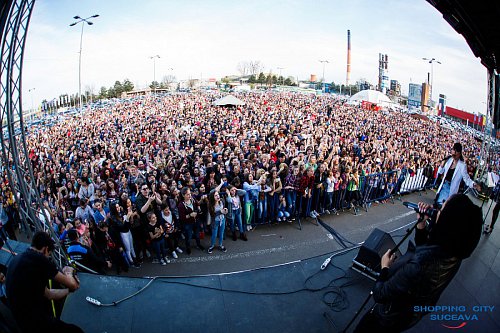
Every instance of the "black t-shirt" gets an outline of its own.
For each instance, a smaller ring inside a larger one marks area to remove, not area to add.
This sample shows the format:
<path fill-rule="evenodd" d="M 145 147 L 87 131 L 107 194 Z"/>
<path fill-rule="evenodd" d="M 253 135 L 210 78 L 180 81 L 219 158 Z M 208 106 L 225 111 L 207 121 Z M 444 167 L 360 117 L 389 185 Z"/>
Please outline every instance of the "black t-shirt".
<path fill-rule="evenodd" d="M 16 319 L 19 323 L 28 318 L 32 319 L 50 316 L 49 300 L 44 296 L 45 290 L 49 279 L 54 279 L 58 272 L 57 266 L 42 254 L 29 248 L 27 251 L 15 257 L 9 265 L 6 280 L 6 293 L 10 307 Z"/>
<path fill-rule="evenodd" d="M 447 173 L 445 177 L 445 180 L 451 182 L 452 179 L 455 171 L 455 168 L 450 168 Z"/>
<path fill-rule="evenodd" d="M 150 236 L 149 233 L 155 234 L 160 228 L 161 226 L 161 224 L 158 220 L 157 222 L 154 226 L 149 223 L 148 224 L 147 226 L 148 236 Z M 163 239 L 163 235 L 157 238 L 151 238 L 151 241 L 155 242 L 160 240 Z"/>

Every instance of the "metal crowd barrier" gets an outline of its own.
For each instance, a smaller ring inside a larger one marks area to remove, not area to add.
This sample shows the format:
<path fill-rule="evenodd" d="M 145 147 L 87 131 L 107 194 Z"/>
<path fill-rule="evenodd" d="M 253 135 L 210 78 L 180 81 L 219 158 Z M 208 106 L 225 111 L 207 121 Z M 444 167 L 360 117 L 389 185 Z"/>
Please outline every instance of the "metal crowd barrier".
<path fill-rule="evenodd" d="M 292 220 L 298 224 L 298 228 L 301 229 L 301 220 L 310 216 L 310 212 L 314 210 L 321 214 L 327 211 L 331 213 L 353 210 L 353 214 L 357 214 L 358 209 L 362 208 L 367 212 L 373 202 L 380 202 L 388 200 L 394 204 L 394 198 L 401 200 L 401 195 L 407 193 L 418 191 L 425 191 L 436 186 L 436 181 L 432 176 L 428 177 L 430 172 L 423 167 L 414 172 L 411 172 L 406 169 L 366 175 L 360 177 L 359 188 L 359 195 L 347 190 L 346 184 L 341 185 L 341 188 L 329 195 L 324 189 L 314 189 L 312 198 L 306 199 L 295 191 L 291 192 L 291 197 L 293 197 L 293 209 L 289 210 L 290 216 L 288 221 Z M 277 197 L 273 199 L 266 194 L 264 198 L 252 200 L 253 212 L 250 223 L 254 227 L 262 225 L 267 225 L 275 222 L 276 211 L 271 208 L 271 200 L 277 200 Z M 287 198 L 287 203 L 289 198 L 287 190 L 281 193 Z M 317 224 L 316 219 L 312 219 L 313 224 Z M 247 220 L 243 213 L 243 221 Z"/>
<path fill-rule="evenodd" d="M 362 178 L 360 192 L 361 190 L 362 202 L 362 206 L 365 208 L 366 212 L 373 202 L 379 201 L 390 200 L 394 203 L 393 199 L 398 189 L 399 180 L 397 171 L 391 171 L 389 172 L 372 174 L 363 176 Z"/>

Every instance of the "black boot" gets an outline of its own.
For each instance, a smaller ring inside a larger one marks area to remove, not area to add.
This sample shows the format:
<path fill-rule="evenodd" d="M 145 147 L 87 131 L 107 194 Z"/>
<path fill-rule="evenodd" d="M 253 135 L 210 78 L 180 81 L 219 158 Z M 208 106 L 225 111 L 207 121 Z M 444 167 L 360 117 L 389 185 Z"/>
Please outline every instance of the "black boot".
<path fill-rule="evenodd" d="M 240 239 L 244 241 L 247 241 L 248 240 L 245 233 L 240 233 Z"/>
<path fill-rule="evenodd" d="M 232 231 L 232 240 L 235 241 L 237 240 L 236 232 L 234 231 Z"/>

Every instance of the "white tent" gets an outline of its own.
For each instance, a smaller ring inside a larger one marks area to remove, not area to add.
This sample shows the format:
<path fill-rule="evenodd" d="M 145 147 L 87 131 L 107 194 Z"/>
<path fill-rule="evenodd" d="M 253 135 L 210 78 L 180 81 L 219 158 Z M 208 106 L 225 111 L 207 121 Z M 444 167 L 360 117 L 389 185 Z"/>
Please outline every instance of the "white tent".
<path fill-rule="evenodd" d="M 213 102 L 213 105 L 219 106 L 234 105 L 245 105 L 245 102 L 237 98 L 232 95 L 227 95 Z"/>
<path fill-rule="evenodd" d="M 371 103 L 374 103 L 378 105 L 388 105 L 393 103 L 386 95 L 378 91 L 372 90 L 363 90 L 350 97 L 349 102 L 353 103 L 354 102 L 367 101 Z"/>

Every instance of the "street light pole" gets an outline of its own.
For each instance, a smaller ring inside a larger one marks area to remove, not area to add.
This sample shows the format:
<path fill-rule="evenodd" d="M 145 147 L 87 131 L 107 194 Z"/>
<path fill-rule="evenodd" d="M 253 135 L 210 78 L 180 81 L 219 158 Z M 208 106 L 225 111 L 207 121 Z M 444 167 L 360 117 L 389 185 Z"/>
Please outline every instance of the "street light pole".
<path fill-rule="evenodd" d="M 74 16 L 73 19 L 78 20 L 69 25 L 70 26 L 74 26 L 80 23 L 82 24 L 80 43 L 79 60 L 79 105 L 80 109 L 82 108 L 82 104 L 81 85 L 81 68 L 82 48 L 83 34 L 85 22 L 89 25 L 93 25 L 93 22 L 89 21 L 90 20 L 88 19 L 100 17 L 98 16 L 100 15 L 96 14 L 94 15 L 86 18 L 82 18 L 79 16 Z"/>
<path fill-rule="evenodd" d="M 33 92 L 35 89 L 36 88 L 32 88 L 27 91 L 32 94 L 30 94 L 31 96 L 31 106 L 32 106 L 30 115 L 32 116 L 34 112 L 33 94 Z"/>
<path fill-rule="evenodd" d="M 160 58 L 159 54 L 154 56 L 150 56 L 149 58 L 153 60 L 153 70 L 154 68 L 153 72 L 154 76 L 152 77 L 154 77 L 153 82 L 153 87 L 154 95 L 156 95 L 156 79 L 155 72 L 156 74 L 155 66 L 155 62 L 156 58 Z"/>
<path fill-rule="evenodd" d="M 168 69 L 170 72 L 170 77 L 167 82 L 168 84 L 168 90 L 170 90 L 171 83 L 174 83 L 173 68 L 168 68 Z M 173 82 L 170 82 L 171 81 Z"/>
<path fill-rule="evenodd" d="M 430 102 L 427 103 L 428 105 L 432 107 L 432 100 L 433 82 L 433 66 L 434 62 L 441 64 L 441 62 L 434 58 L 421 58 L 431 64 L 431 79 L 430 86 L 431 84 L 429 95 Z"/>
<path fill-rule="evenodd" d="M 325 69 L 325 63 L 329 63 L 329 61 L 327 60 L 319 60 L 319 62 L 323 64 L 322 82 L 323 84 L 323 92 L 325 92 L 325 85 L 324 81 L 325 79 L 324 75 Z"/>
<path fill-rule="evenodd" d="M 279 70 L 279 74 L 282 79 L 282 85 L 284 85 L 284 78 L 282 77 L 282 73 L 281 71 L 285 68 L 279 67 L 276 68 Z"/>

